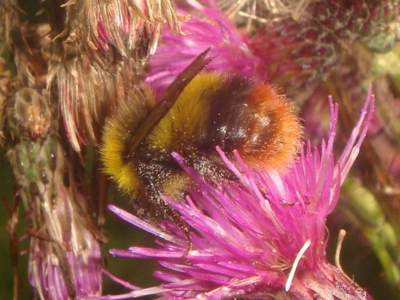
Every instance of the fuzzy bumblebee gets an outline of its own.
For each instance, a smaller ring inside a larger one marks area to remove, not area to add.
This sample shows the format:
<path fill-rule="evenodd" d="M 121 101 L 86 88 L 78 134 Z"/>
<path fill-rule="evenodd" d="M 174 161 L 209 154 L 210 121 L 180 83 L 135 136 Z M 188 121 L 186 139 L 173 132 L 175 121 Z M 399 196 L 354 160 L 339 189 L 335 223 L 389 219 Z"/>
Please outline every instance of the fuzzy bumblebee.
<path fill-rule="evenodd" d="M 170 211 L 163 203 L 159 195 L 164 194 L 180 198 L 191 184 L 190 180 L 177 164 L 171 156 L 172 152 L 180 153 L 194 169 L 207 178 L 214 180 L 229 180 L 233 176 L 224 168 L 214 148 L 218 145 L 228 154 L 237 149 L 244 160 L 251 166 L 258 168 L 282 168 L 293 160 L 297 153 L 302 135 L 302 128 L 291 104 L 269 85 L 252 81 L 243 77 L 199 72 L 207 63 L 204 52 L 183 72 L 167 90 L 163 99 L 153 107 L 154 100 L 149 93 L 136 94 L 129 105 L 124 105 L 105 127 L 101 155 L 106 173 L 113 177 L 121 189 L 137 199 L 136 204 L 152 217 L 169 217 Z"/>

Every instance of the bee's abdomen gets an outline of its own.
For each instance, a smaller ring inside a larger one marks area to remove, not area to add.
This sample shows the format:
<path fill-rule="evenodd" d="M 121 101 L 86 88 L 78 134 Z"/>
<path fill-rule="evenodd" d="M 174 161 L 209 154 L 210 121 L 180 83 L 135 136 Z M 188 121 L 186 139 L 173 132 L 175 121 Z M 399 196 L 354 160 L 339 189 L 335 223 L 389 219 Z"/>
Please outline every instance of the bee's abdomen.
<path fill-rule="evenodd" d="M 208 133 L 204 141 L 204 146 L 214 148 L 217 144 L 226 152 L 237 150 L 249 164 L 269 168 L 278 168 L 289 164 L 297 154 L 302 134 L 302 128 L 293 107 L 284 97 L 280 95 L 270 86 L 263 83 L 255 84 L 244 78 L 235 77 L 227 78 L 221 88 L 211 95 L 210 108 L 210 119 Z"/>
<path fill-rule="evenodd" d="M 234 78 L 225 79 L 225 83 L 214 93 L 210 95 L 211 101 L 209 101 L 210 105 L 210 114 L 208 131 L 204 141 L 204 146 L 208 147 L 212 146 L 213 148 L 217 145 L 221 147 L 224 151 L 229 152 L 239 148 L 246 143 L 249 135 L 250 121 L 250 108 L 246 100 L 248 96 L 250 86 L 248 81 L 242 78 L 236 77 Z"/>

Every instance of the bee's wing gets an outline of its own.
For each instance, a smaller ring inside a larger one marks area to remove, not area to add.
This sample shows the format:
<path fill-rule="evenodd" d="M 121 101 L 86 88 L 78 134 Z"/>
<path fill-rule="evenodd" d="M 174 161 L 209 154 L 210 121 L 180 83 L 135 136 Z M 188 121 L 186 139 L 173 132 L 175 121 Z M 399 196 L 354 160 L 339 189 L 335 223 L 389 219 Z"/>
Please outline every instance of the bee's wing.
<path fill-rule="evenodd" d="M 127 157 L 132 156 L 136 149 L 140 144 L 159 122 L 168 112 L 174 104 L 183 90 L 190 81 L 209 63 L 211 59 L 206 57 L 210 49 L 208 49 L 200 54 L 189 66 L 185 68 L 169 86 L 164 93 L 157 105 L 142 122 L 132 136 L 131 136 L 128 148 Z"/>

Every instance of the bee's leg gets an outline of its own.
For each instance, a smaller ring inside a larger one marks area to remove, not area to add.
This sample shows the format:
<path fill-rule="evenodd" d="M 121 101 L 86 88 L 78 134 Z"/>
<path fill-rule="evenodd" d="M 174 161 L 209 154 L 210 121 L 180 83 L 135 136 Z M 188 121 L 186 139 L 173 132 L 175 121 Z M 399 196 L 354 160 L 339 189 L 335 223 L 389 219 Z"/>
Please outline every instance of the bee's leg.
<path fill-rule="evenodd" d="M 190 234 L 190 229 L 189 225 L 185 222 L 179 214 L 179 213 L 172 209 L 168 207 L 168 208 L 171 212 L 170 216 L 172 217 L 172 221 L 179 227 L 185 236 L 188 244 L 186 254 L 190 254 L 189 253 L 192 249 L 192 242 Z"/>
<path fill-rule="evenodd" d="M 175 224 L 181 231 L 188 241 L 189 249 L 191 248 L 190 227 L 182 218 L 180 214 L 163 200 L 161 195 L 165 195 L 176 201 L 183 201 L 186 191 L 194 184 L 184 172 L 165 172 L 165 168 L 161 170 L 163 175 L 161 178 L 159 173 L 146 172 L 142 172 L 148 177 L 144 180 L 142 185 L 134 202 L 136 213 L 139 217 L 144 219 L 157 226 L 162 226 L 162 221 L 169 221 Z M 151 170 L 153 169 L 149 168 L 150 164 L 145 166 Z M 155 169 L 160 170 L 159 168 L 153 168 Z"/>

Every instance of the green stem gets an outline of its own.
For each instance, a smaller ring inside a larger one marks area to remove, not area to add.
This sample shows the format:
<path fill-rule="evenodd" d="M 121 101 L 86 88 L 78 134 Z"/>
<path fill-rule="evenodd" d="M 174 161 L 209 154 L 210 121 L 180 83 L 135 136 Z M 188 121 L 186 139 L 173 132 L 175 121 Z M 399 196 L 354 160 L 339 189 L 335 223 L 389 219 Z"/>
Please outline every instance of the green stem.
<path fill-rule="evenodd" d="M 343 188 L 344 195 L 347 197 L 346 208 L 346 212 L 355 225 L 361 230 L 381 264 L 383 270 L 386 278 L 389 283 L 400 290 L 400 267 L 398 263 L 400 260 L 399 240 L 392 225 L 386 217 L 381 207 L 378 199 L 366 188 L 358 181 L 350 176 L 345 182 Z"/>

